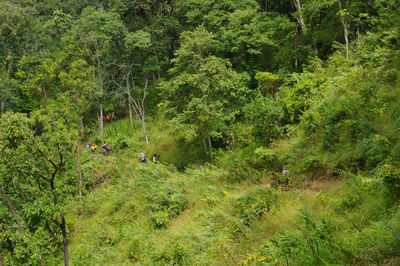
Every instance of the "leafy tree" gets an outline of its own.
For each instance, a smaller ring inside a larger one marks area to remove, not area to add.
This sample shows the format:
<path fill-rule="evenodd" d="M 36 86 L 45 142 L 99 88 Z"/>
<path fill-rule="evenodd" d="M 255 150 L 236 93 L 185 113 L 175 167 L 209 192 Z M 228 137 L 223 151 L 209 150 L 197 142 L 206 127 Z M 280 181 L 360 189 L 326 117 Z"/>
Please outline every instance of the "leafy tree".
<path fill-rule="evenodd" d="M 283 126 L 281 121 L 283 116 L 282 106 L 275 101 L 271 96 L 264 96 L 258 95 L 251 103 L 247 104 L 244 108 L 244 113 L 246 114 L 246 118 L 253 124 L 253 135 L 258 139 L 260 143 L 266 146 L 270 144 L 275 140 L 282 136 L 283 132 Z"/>
<path fill-rule="evenodd" d="M 19 59 L 20 59 L 25 55 L 37 53 L 45 53 L 49 38 L 45 31 L 42 23 L 36 9 L 32 7 L 21 5 L 17 3 L 6 1 L 0 1 L 0 10 L 2 11 L 0 15 L 0 61 L 2 70 L 9 76 L 14 78 L 14 74 L 16 70 L 16 65 Z"/>
<path fill-rule="evenodd" d="M 122 43 L 119 41 L 124 39 L 127 33 L 126 29 L 124 25 L 117 14 L 112 12 L 107 12 L 104 10 L 95 10 L 91 7 L 87 7 L 82 13 L 81 16 L 73 30 L 73 34 L 85 53 L 87 60 L 93 67 L 93 75 L 97 81 L 99 91 L 97 94 L 97 102 L 99 111 L 97 115 L 99 124 L 99 135 L 103 135 L 103 107 L 107 94 L 106 94 L 111 75 L 110 65 L 115 57 L 123 51 Z"/>
<path fill-rule="evenodd" d="M 1 75 L 0 78 L 0 114 L 3 114 L 7 111 L 18 111 L 21 104 L 20 90 L 20 86 L 17 81 L 14 80 L 9 78 L 5 75 Z"/>
<path fill-rule="evenodd" d="M 79 122 L 78 125 L 78 140 L 76 146 L 77 157 L 79 177 L 79 186 L 78 193 L 81 200 L 82 200 L 82 177 L 81 164 L 80 157 L 81 151 L 80 151 L 83 133 L 84 125 L 83 121 L 85 112 L 87 112 L 91 106 L 91 102 L 94 97 L 96 85 L 95 81 L 92 80 L 92 76 L 93 70 L 87 63 L 87 62 L 81 59 L 79 59 L 71 63 L 70 69 L 68 73 L 64 72 L 60 73 L 60 78 L 64 87 L 65 87 L 67 91 L 66 93 L 72 100 L 75 104 L 74 107 L 75 107 Z"/>
<path fill-rule="evenodd" d="M 8 248 L 7 253 L 11 252 L 8 258 L 18 264 L 24 262 L 36 264 L 45 256 L 53 252 L 51 246 L 57 246 L 64 254 L 65 265 L 69 265 L 68 252 L 68 227 L 63 209 L 65 202 L 74 190 L 69 186 L 73 183 L 71 177 L 65 174 L 65 167 L 70 158 L 74 141 L 77 137 L 76 124 L 76 117 L 71 115 L 69 103 L 65 100 L 47 104 L 45 108 L 32 112 L 29 118 L 26 114 L 10 113 L 3 115 L 0 121 L 0 141 L 2 149 L 0 154 L 2 177 L 0 181 L 4 190 L 15 190 L 13 196 L 8 199 L 14 206 L 18 206 L 21 224 L 24 229 L 24 242 L 17 237 L 12 227 L 7 233 L 8 241 L 18 240 Z"/>
<path fill-rule="evenodd" d="M 166 82 L 161 85 L 166 102 L 167 112 L 173 117 L 176 124 L 187 127 L 202 138 L 205 151 L 207 139 L 211 160 L 213 160 L 213 150 L 211 136 L 216 134 L 224 125 L 233 123 L 239 114 L 238 110 L 246 101 L 246 96 L 249 92 L 246 86 L 248 79 L 247 73 L 239 74 L 231 69 L 231 64 L 226 60 L 213 56 L 212 52 L 216 47 L 217 43 L 213 34 L 207 31 L 204 27 L 200 26 L 193 32 L 185 32 L 182 36 L 182 47 L 176 52 L 176 57 L 173 61 L 174 65 L 170 72 L 173 77 L 170 81 Z"/>

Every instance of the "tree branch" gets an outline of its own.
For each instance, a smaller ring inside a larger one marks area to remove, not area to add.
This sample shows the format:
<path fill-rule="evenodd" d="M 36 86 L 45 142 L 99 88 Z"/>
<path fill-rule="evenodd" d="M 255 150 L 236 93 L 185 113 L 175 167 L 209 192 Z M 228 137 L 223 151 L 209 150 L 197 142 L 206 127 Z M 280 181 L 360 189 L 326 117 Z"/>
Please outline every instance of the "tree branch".
<path fill-rule="evenodd" d="M 63 247 L 61 243 L 58 239 L 54 233 L 51 229 L 48 223 L 49 222 L 44 223 L 46 224 L 46 227 L 50 235 L 53 239 L 53 240 L 62 251 L 64 251 Z"/>

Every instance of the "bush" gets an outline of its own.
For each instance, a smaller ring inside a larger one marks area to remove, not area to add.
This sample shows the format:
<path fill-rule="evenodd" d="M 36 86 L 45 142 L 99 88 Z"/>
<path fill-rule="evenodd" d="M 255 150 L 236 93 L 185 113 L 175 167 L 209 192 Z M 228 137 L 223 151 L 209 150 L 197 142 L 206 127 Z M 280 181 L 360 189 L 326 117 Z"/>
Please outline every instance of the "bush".
<path fill-rule="evenodd" d="M 396 167 L 392 164 L 385 164 L 378 170 L 377 174 L 377 178 L 381 179 L 383 182 L 388 192 L 388 196 L 390 200 L 397 201 L 400 199 L 400 171 L 398 166 Z"/>
<path fill-rule="evenodd" d="M 168 212 L 162 211 L 158 211 L 150 216 L 151 224 L 152 222 L 153 227 L 158 229 L 165 228 L 169 222 L 169 217 Z"/>
<path fill-rule="evenodd" d="M 241 220 L 243 224 L 249 225 L 250 222 L 255 219 L 260 217 L 264 214 L 270 211 L 273 204 L 276 200 L 277 196 L 274 190 L 270 188 L 257 188 L 233 200 L 234 211 Z"/>
<path fill-rule="evenodd" d="M 130 260 L 135 261 L 139 260 L 142 254 L 142 250 L 140 241 L 137 239 L 132 239 L 131 241 L 127 243 L 126 257 Z"/>
<path fill-rule="evenodd" d="M 225 180 L 230 183 L 240 182 L 244 180 L 248 180 L 252 178 L 250 170 L 251 169 L 250 164 L 252 164 L 254 159 L 254 144 L 238 152 L 228 152 L 218 158 L 217 165 L 222 168 L 229 170 L 225 177 Z"/>
<path fill-rule="evenodd" d="M 147 208 L 152 211 L 163 211 L 167 212 L 169 216 L 176 216 L 180 214 L 187 206 L 188 202 L 184 195 L 168 186 L 165 185 L 157 188 L 156 187 L 149 191 L 146 195 L 147 200 L 152 203 L 147 206 Z"/>
<path fill-rule="evenodd" d="M 392 265 L 399 265 L 394 263 L 388 263 L 387 259 L 393 257 L 397 257 L 400 252 L 400 230 L 398 229 L 400 222 L 400 213 L 398 210 L 396 213 L 387 217 L 377 222 L 373 223 L 370 227 L 365 229 L 362 234 L 358 234 L 350 239 L 351 244 L 354 248 L 354 252 L 359 258 L 363 259 L 365 264 L 369 264 L 371 263 L 379 265 L 383 264 Z"/>
<path fill-rule="evenodd" d="M 343 185 L 344 190 L 344 194 L 340 202 L 340 206 L 345 209 L 351 209 L 361 204 L 364 198 L 365 194 L 365 190 L 360 177 L 353 177 L 345 182 L 344 187 Z"/>
<path fill-rule="evenodd" d="M 366 158 L 365 161 L 366 166 L 365 164 L 366 169 L 371 169 L 375 168 L 375 167 L 386 159 L 390 152 L 390 142 L 385 136 L 377 135 L 372 138 L 366 139 L 362 141 L 362 145 L 364 149 L 363 153 Z"/>
<path fill-rule="evenodd" d="M 151 256 L 152 261 L 157 265 L 175 265 L 184 264 L 186 263 L 188 259 L 184 248 L 176 241 L 170 241 L 161 252 L 159 251 L 154 252 Z"/>
<path fill-rule="evenodd" d="M 279 168 L 280 166 L 275 150 L 264 148 L 266 147 L 260 147 L 255 150 L 254 155 L 255 153 L 255 158 L 254 165 L 260 168 L 265 168 L 269 170 L 273 170 Z"/>

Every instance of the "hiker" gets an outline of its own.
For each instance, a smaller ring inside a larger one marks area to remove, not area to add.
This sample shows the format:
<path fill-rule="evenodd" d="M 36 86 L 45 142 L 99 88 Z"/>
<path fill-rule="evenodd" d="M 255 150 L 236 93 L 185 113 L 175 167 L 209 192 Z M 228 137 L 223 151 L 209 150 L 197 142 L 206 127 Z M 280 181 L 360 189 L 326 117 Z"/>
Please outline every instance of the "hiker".
<path fill-rule="evenodd" d="M 289 173 L 287 169 L 287 168 L 284 167 L 282 172 L 283 178 L 283 182 L 282 182 L 284 185 L 284 191 L 288 191 L 289 183 Z"/>
<path fill-rule="evenodd" d="M 107 156 L 107 152 L 110 151 L 111 151 L 111 150 L 110 146 L 106 143 L 102 145 L 103 153 L 104 151 L 105 156 Z"/>
<path fill-rule="evenodd" d="M 199 170 L 202 171 L 204 171 L 203 165 L 201 163 L 199 166 Z"/>
<path fill-rule="evenodd" d="M 140 154 L 140 162 L 142 163 L 146 163 L 147 161 L 147 160 L 143 152 L 141 153 Z"/>
<path fill-rule="evenodd" d="M 157 155 L 154 153 L 152 160 L 153 160 L 153 163 L 158 163 L 159 159 Z"/>
<path fill-rule="evenodd" d="M 108 113 L 105 117 L 105 115 L 103 115 L 103 121 L 111 123 L 112 121 L 113 123 L 114 116 L 113 112 L 112 114 Z"/>
<path fill-rule="evenodd" d="M 89 142 L 86 147 L 87 148 L 92 152 L 95 152 L 97 148 L 97 147 L 94 143 L 90 142 Z"/>

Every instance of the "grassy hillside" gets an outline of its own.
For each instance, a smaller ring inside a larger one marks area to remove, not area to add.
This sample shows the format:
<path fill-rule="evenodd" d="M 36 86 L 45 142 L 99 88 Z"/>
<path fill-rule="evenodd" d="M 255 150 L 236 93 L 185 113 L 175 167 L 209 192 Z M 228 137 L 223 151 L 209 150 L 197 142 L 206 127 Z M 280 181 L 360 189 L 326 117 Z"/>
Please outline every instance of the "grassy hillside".
<path fill-rule="evenodd" d="M 380 181 L 344 173 L 335 180 L 325 180 L 322 176 L 319 181 L 299 182 L 298 176 L 293 176 L 293 185 L 287 193 L 279 187 L 270 187 L 274 182 L 272 175 L 257 171 L 247 172 L 239 167 L 235 169 L 206 165 L 201 172 L 196 163 L 200 158 L 192 157 L 192 165 L 179 172 L 172 163 L 179 163 L 179 155 L 190 154 L 177 148 L 163 121 L 153 121 L 150 126 L 151 143 L 146 150 L 142 144 L 139 130 L 130 130 L 126 121 L 119 121 L 106 127 L 106 138 L 114 149 L 108 157 L 88 152 L 84 153 L 87 184 L 89 190 L 82 203 L 78 202 L 71 204 L 69 217 L 73 230 L 71 234 L 70 254 L 72 265 L 121 265 L 132 264 L 163 265 L 167 264 L 270 265 L 352 264 L 385 264 L 394 265 L 399 262 L 400 236 L 398 225 L 400 221 L 400 211 L 386 200 L 386 190 Z M 155 152 L 160 154 L 162 164 L 138 164 L 138 154 L 144 150 L 149 154 Z"/>

